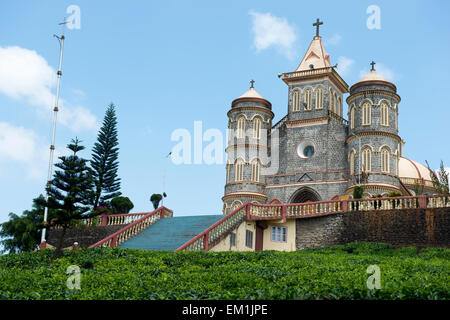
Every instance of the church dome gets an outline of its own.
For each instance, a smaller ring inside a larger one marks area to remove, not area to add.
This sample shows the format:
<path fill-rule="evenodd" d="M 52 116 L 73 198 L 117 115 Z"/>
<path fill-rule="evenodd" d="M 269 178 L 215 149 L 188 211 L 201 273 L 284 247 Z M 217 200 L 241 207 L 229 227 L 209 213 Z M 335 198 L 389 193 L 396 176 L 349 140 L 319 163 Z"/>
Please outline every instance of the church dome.
<path fill-rule="evenodd" d="M 358 83 L 370 81 L 381 81 L 388 82 L 388 81 L 378 74 L 375 70 L 370 70 L 372 71 L 357 82 Z"/>
<path fill-rule="evenodd" d="M 397 89 L 395 85 L 391 82 L 387 80 L 380 75 L 373 68 L 367 75 L 362 78 L 357 82 L 350 88 L 350 93 L 362 90 L 371 89 L 377 89 L 388 90 L 392 91 L 396 94 Z"/>
<path fill-rule="evenodd" d="M 253 85 L 254 81 L 252 80 L 251 82 L 252 84 L 249 90 L 234 100 L 232 102 L 232 108 L 246 106 L 250 103 L 257 106 L 263 107 L 270 110 L 272 106 L 270 102 L 264 98 L 255 89 Z"/>
<path fill-rule="evenodd" d="M 241 98 L 257 98 L 264 99 L 252 86 L 248 91 L 241 95 L 238 99 Z"/>
<path fill-rule="evenodd" d="M 399 177 L 401 178 L 418 179 L 423 179 L 426 181 L 431 181 L 431 178 L 430 171 L 427 167 L 422 164 L 403 157 L 400 157 L 399 164 Z"/>

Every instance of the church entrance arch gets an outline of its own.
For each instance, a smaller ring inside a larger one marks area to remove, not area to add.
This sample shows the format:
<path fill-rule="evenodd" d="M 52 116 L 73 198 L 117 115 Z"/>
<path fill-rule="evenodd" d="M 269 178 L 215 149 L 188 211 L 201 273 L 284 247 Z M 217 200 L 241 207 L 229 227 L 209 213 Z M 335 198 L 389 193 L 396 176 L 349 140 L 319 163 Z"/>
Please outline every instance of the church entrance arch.
<path fill-rule="evenodd" d="M 314 202 L 321 201 L 321 198 L 319 194 L 314 190 L 310 188 L 306 187 L 302 187 L 293 194 L 291 198 L 290 203 L 295 203 Z"/>

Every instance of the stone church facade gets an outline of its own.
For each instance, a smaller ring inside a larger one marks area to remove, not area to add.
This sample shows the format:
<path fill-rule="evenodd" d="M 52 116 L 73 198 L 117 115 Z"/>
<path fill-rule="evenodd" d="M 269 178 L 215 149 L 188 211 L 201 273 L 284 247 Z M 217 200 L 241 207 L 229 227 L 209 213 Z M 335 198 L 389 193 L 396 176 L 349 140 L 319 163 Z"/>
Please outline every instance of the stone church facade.
<path fill-rule="evenodd" d="M 234 100 L 228 113 L 229 140 L 226 150 L 227 156 L 225 193 L 223 197 L 223 213 L 227 214 L 246 202 L 269 203 L 298 203 L 310 201 L 322 201 L 351 196 L 356 185 L 363 185 L 366 196 L 385 195 L 395 191 L 404 195 L 414 195 L 417 185 L 421 186 L 425 193 L 433 193 L 429 170 L 425 166 L 403 157 L 403 141 L 398 132 L 399 103 L 401 99 L 394 84 L 381 77 L 376 71 L 373 63 L 369 74 L 350 87 L 330 63 L 330 56 L 325 53 L 321 37 L 317 33 L 300 63 L 295 71 L 278 75 L 287 86 L 288 104 L 287 114 L 277 123 L 273 124 L 274 115 L 271 103 L 256 91 L 252 82 L 250 90 Z M 348 114 L 343 114 L 344 94 L 350 93 L 346 99 Z"/>

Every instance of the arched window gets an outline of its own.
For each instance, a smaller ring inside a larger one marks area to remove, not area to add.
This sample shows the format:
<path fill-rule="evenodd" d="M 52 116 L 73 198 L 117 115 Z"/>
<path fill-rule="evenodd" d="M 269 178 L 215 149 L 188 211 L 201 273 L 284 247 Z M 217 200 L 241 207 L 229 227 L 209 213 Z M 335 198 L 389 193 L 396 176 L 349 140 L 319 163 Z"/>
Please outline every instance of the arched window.
<path fill-rule="evenodd" d="M 299 100 L 299 92 L 300 91 L 296 90 L 293 92 L 292 107 L 292 111 L 300 111 Z"/>
<path fill-rule="evenodd" d="M 242 202 L 238 200 L 235 200 L 231 205 L 231 211 L 233 211 L 240 207 L 241 205 L 242 207 Z"/>
<path fill-rule="evenodd" d="M 333 95 L 331 87 L 329 90 L 329 110 L 332 111 L 333 109 Z"/>
<path fill-rule="evenodd" d="M 245 134 L 245 119 L 242 115 L 238 120 L 237 125 L 237 138 L 244 138 Z"/>
<path fill-rule="evenodd" d="M 261 119 L 259 118 L 255 118 L 253 122 L 253 130 L 254 128 L 253 137 L 256 139 L 260 139 L 261 123 Z"/>
<path fill-rule="evenodd" d="M 355 168 L 354 164 L 355 158 L 355 152 L 353 149 L 350 153 L 349 159 L 350 175 L 353 175 L 355 172 Z"/>
<path fill-rule="evenodd" d="M 322 109 L 323 107 L 323 92 L 322 88 L 318 88 L 316 91 L 316 109 Z"/>
<path fill-rule="evenodd" d="M 336 115 L 337 113 L 337 103 L 338 103 L 337 99 L 337 95 L 335 92 L 333 95 L 333 111 Z"/>
<path fill-rule="evenodd" d="M 236 161 L 235 168 L 235 181 L 243 181 L 243 177 L 244 163 L 241 159 L 239 159 Z"/>
<path fill-rule="evenodd" d="M 260 180 L 260 163 L 258 159 L 254 159 L 252 163 L 252 171 L 251 180 L 257 182 L 261 181 Z"/>
<path fill-rule="evenodd" d="M 305 110 L 311 110 L 312 108 L 312 99 L 311 90 L 309 89 L 307 89 L 304 96 L 305 108 Z"/>
<path fill-rule="evenodd" d="M 350 129 L 354 129 L 355 125 L 355 110 L 354 106 L 351 106 L 350 117 Z"/>
<path fill-rule="evenodd" d="M 383 148 L 381 154 L 381 171 L 384 172 L 390 172 L 390 167 L 389 163 L 390 157 L 390 152 L 385 148 Z"/>
<path fill-rule="evenodd" d="M 371 171 L 371 151 L 369 148 L 365 148 L 362 152 L 362 156 L 361 161 L 362 171 Z"/>
<path fill-rule="evenodd" d="M 382 103 L 381 106 L 381 125 L 385 126 L 389 126 L 389 109 L 387 104 L 386 103 Z"/>
<path fill-rule="evenodd" d="M 342 116 L 342 104 L 341 97 L 339 97 L 338 100 L 338 115 L 341 116 Z"/>
<path fill-rule="evenodd" d="M 231 164 L 228 164 L 227 162 L 226 169 L 226 182 L 229 183 L 230 181 L 230 170 Z"/>
<path fill-rule="evenodd" d="M 371 105 L 367 102 L 363 104 L 362 109 L 362 125 L 370 125 L 371 123 Z"/>

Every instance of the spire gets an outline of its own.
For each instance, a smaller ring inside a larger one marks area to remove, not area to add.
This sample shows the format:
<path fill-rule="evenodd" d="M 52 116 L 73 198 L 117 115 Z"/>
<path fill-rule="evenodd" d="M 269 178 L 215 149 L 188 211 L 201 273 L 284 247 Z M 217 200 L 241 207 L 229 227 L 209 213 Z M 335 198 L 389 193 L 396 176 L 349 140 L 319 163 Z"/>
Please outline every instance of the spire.
<path fill-rule="evenodd" d="M 330 59 L 329 55 L 325 51 L 320 36 L 316 36 L 311 42 L 307 51 L 304 57 L 300 63 L 296 71 L 302 71 L 327 67 L 330 67 Z"/>
<path fill-rule="evenodd" d="M 300 63 L 296 71 L 301 71 L 322 68 L 331 66 L 330 65 L 329 55 L 326 53 L 322 43 L 321 38 L 319 35 L 319 26 L 324 23 L 317 18 L 316 22 L 312 25 L 316 27 L 316 35 L 313 39 L 309 46 L 307 51 L 304 57 Z"/>

